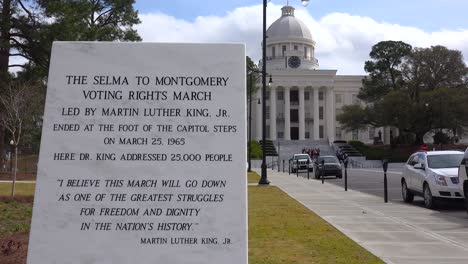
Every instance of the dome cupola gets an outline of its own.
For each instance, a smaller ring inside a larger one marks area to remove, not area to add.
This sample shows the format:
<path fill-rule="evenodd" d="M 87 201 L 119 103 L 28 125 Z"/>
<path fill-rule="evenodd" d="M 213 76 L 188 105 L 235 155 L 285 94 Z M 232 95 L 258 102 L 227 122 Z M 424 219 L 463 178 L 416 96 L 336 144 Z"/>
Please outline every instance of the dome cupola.
<path fill-rule="evenodd" d="M 284 6 L 282 9 L 282 16 L 277 20 L 268 28 L 267 33 L 267 44 L 278 41 L 282 41 L 286 39 L 291 40 L 296 40 L 300 42 L 310 43 L 313 42 L 312 36 L 307 26 L 301 21 L 294 16 L 295 7 L 289 6 Z"/>
<path fill-rule="evenodd" d="M 292 70 L 296 69 L 309 70 L 313 70 L 318 68 L 318 62 L 315 56 L 315 43 L 312 38 L 310 31 L 306 25 L 294 16 L 295 9 L 291 6 L 284 6 L 282 9 L 282 16 L 273 23 L 271 25 L 266 32 L 267 38 L 266 42 L 267 56 L 267 68 L 278 70 Z"/>

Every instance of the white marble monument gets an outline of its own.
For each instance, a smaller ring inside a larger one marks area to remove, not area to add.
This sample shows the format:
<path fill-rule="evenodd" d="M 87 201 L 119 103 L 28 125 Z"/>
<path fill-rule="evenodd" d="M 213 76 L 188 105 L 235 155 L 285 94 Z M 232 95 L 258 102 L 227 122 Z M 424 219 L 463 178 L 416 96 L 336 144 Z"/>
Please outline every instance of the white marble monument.
<path fill-rule="evenodd" d="M 193 263 L 247 263 L 247 240 L 246 143 L 245 46 L 240 44 L 197 44 L 56 42 L 53 47 L 51 61 L 28 257 L 28 264 L 77 263 L 95 264 L 154 263 L 188 264 Z"/>

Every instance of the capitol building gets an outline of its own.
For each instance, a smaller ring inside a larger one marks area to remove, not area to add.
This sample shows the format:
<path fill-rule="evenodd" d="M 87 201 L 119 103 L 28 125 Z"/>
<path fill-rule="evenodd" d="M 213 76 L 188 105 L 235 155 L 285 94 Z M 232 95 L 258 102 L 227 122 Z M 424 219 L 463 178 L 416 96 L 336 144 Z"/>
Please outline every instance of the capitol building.
<path fill-rule="evenodd" d="M 262 140 L 262 103 L 266 103 L 266 138 L 272 140 L 304 140 L 325 141 L 330 144 L 335 140 L 359 140 L 366 143 L 372 143 L 375 137 L 380 137 L 383 142 L 389 144 L 393 131 L 389 128 L 373 128 L 348 132 L 342 129 L 336 118 L 344 105 L 357 104 L 362 103 L 357 96 L 362 85 L 362 79 L 366 76 L 358 75 L 337 75 L 337 69 L 320 69 L 318 60 L 315 56 L 316 43 L 308 27 L 293 15 L 295 10 L 292 6 L 283 6 L 282 11 L 282 16 L 268 27 L 266 45 L 267 55 L 266 70 L 267 74 L 272 76 L 273 83 L 267 88 L 267 98 L 262 98 L 261 88 L 257 91 L 254 97 L 255 106 L 252 106 L 252 135 L 257 140 Z"/>

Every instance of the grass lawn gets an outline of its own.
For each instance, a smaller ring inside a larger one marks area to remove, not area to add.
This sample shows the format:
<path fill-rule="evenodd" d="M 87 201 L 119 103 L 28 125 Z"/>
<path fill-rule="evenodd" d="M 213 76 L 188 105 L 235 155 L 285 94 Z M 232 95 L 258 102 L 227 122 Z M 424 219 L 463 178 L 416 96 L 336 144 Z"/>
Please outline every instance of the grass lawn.
<path fill-rule="evenodd" d="M 17 182 L 16 185 L 16 189 L 15 193 L 16 195 L 25 196 L 30 196 L 34 195 L 35 188 L 35 184 L 33 183 L 25 183 Z M 0 196 L 10 196 L 11 192 L 11 183 L 0 183 Z"/>
<path fill-rule="evenodd" d="M 10 234 L 18 232 L 29 231 L 30 227 L 30 223 L 32 215 L 32 203 L 24 203 L 13 201 L 0 201 L 0 239 Z"/>
<path fill-rule="evenodd" d="M 385 263 L 373 255 L 337 230 L 314 213 L 307 209 L 278 188 L 273 186 L 248 186 L 249 202 L 249 264 L 303 263 Z"/>
<path fill-rule="evenodd" d="M 255 172 L 248 172 L 248 183 L 258 183 L 260 179 L 260 176 Z"/>

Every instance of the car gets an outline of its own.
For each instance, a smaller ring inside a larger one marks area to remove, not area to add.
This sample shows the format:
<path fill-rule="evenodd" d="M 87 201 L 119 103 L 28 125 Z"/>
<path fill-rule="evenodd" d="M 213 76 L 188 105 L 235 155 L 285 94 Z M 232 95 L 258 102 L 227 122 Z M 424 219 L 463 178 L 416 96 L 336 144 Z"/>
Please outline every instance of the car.
<path fill-rule="evenodd" d="M 340 162 L 336 156 L 320 156 L 315 160 L 314 164 L 315 170 L 315 178 L 318 179 L 322 176 L 336 176 L 336 178 L 342 178 L 342 167 Z M 323 162 L 323 167 L 322 164 L 322 160 Z"/>
<path fill-rule="evenodd" d="M 460 184 L 461 190 L 462 191 L 465 198 L 465 207 L 468 214 L 468 148 L 467 148 L 464 154 L 464 156 L 461 162 L 460 163 L 458 170 L 458 176 Z"/>
<path fill-rule="evenodd" d="M 296 173 L 298 169 L 299 170 L 307 170 L 307 169 L 312 172 L 313 170 L 313 162 L 309 155 L 307 154 L 294 154 L 292 158 L 290 160 L 291 165 L 291 169 L 292 173 Z"/>
<path fill-rule="evenodd" d="M 458 174 L 458 167 L 464 156 L 463 152 L 459 151 L 420 151 L 411 155 L 404 167 L 401 180 L 401 189 L 403 201 L 408 203 L 412 202 L 415 196 L 422 196 L 424 199 L 424 204 L 426 208 L 431 209 L 436 208 L 436 199 L 464 199 L 460 191 Z"/>

